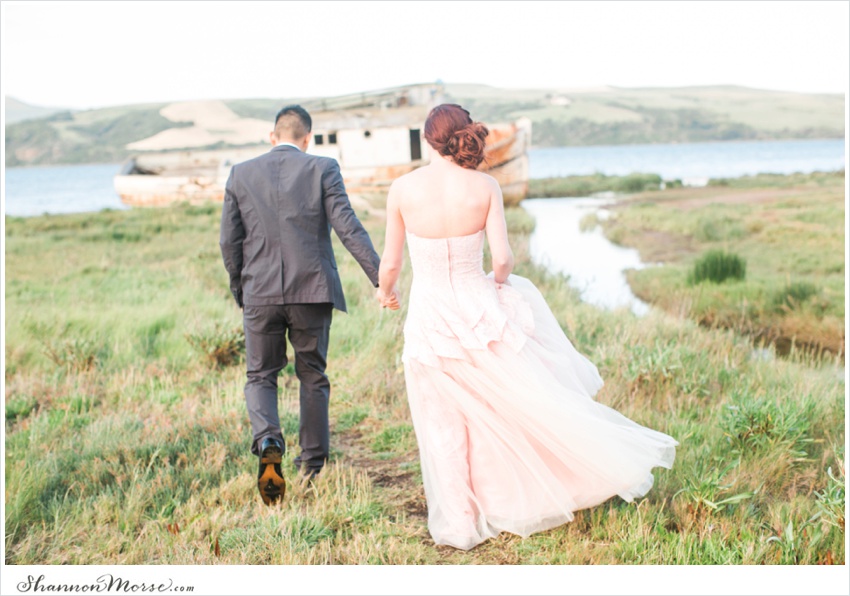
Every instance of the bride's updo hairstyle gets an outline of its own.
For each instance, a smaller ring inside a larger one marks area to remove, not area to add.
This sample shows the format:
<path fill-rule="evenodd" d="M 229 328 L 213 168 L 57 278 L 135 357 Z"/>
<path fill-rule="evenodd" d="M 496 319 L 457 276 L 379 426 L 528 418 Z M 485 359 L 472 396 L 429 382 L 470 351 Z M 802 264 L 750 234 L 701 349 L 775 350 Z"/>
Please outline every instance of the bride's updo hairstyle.
<path fill-rule="evenodd" d="M 457 165 L 470 169 L 476 169 L 484 159 L 485 151 L 485 140 L 489 132 L 486 126 L 479 122 L 473 122 L 468 111 L 456 104 L 441 104 L 432 109 L 426 120 L 424 128 L 424 136 L 430 146 L 441 155 L 451 157 Z"/>

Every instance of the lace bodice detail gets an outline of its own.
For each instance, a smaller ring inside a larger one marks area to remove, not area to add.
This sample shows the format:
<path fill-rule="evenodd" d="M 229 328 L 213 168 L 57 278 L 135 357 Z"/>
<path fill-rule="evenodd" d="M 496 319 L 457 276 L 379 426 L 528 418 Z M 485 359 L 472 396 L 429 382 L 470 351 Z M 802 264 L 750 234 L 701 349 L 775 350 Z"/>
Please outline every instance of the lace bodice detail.
<path fill-rule="evenodd" d="M 491 275 L 486 275 L 483 269 L 483 254 L 484 230 L 470 235 L 446 238 L 424 238 L 408 232 L 407 239 L 414 276 L 411 288 L 408 315 L 405 325 L 405 343 L 404 360 L 414 358 L 426 364 L 437 365 L 440 357 L 468 360 L 467 349 L 486 349 L 491 341 L 504 341 L 518 351 L 534 327 L 531 311 L 521 294 L 509 286 L 498 287 Z"/>
<path fill-rule="evenodd" d="M 423 238 L 408 232 L 407 238 L 410 256 L 414 271 L 415 282 L 450 286 L 457 282 L 463 284 L 484 277 L 483 266 L 483 250 L 484 234 L 483 230 L 470 235 L 446 238 Z"/>

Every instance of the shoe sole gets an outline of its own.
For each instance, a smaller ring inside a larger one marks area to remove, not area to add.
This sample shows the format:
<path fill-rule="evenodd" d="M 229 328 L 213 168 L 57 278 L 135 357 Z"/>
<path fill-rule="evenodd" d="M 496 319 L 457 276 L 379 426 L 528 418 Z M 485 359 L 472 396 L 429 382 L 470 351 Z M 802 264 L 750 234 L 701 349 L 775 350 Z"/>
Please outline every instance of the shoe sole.
<path fill-rule="evenodd" d="M 276 449 L 266 449 L 262 454 L 260 461 L 262 472 L 258 478 L 258 486 L 261 497 L 263 501 L 266 505 L 270 505 L 278 501 L 284 497 L 285 493 L 285 481 L 282 476 L 281 469 L 282 453 Z"/>

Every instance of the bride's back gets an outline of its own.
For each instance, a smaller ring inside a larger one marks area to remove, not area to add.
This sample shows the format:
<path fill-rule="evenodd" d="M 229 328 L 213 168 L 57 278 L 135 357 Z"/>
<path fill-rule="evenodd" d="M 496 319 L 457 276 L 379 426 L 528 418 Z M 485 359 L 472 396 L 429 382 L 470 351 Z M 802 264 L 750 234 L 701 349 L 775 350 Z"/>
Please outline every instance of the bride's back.
<path fill-rule="evenodd" d="M 485 226 L 495 182 L 490 176 L 474 170 L 435 163 L 416 170 L 397 181 L 396 187 L 399 208 L 407 230 L 417 236 L 431 238 L 445 238 L 469 235 L 482 230 Z"/>
<path fill-rule="evenodd" d="M 454 245 L 447 242 L 426 241 L 421 239 L 453 239 L 458 243 L 464 243 L 461 239 L 485 230 L 495 281 L 505 283 L 513 267 L 513 257 L 508 238 L 501 190 L 495 178 L 476 170 L 484 160 L 488 130 L 482 123 L 472 121 L 467 110 L 455 104 L 442 104 L 431 110 L 424 126 L 424 137 L 428 144 L 431 157 L 429 164 L 397 179 L 391 186 L 387 199 L 387 223 L 384 255 L 381 262 L 382 284 L 392 286 L 401 267 L 406 232 L 417 239 L 417 245 Z M 477 248 L 479 264 L 481 244 Z"/>
<path fill-rule="evenodd" d="M 492 177 L 476 170 L 484 158 L 488 129 L 483 124 L 472 121 L 467 110 L 455 104 L 442 104 L 431 111 L 424 125 L 424 137 L 428 144 L 431 157 L 429 164 L 396 180 L 391 188 L 389 202 L 393 202 L 403 220 L 405 229 L 417 236 L 431 238 L 445 238 L 469 235 L 484 229 L 492 199 L 500 191 L 496 182 Z"/>

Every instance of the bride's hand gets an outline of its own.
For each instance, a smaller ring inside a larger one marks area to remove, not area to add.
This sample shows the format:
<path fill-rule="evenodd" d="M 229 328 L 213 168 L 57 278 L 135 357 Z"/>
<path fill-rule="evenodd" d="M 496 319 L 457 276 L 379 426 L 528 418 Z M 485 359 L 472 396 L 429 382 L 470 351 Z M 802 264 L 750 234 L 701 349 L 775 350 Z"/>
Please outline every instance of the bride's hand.
<path fill-rule="evenodd" d="M 510 286 L 512 285 L 509 280 L 509 278 L 502 282 L 496 281 L 495 276 L 495 272 L 491 271 L 491 272 L 487 274 L 487 277 L 493 280 L 495 285 L 498 290 L 503 286 Z"/>
<path fill-rule="evenodd" d="M 376 297 L 384 308 L 390 308 L 390 310 L 398 310 L 400 307 L 400 296 L 399 291 L 395 288 L 388 294 L 381 288 L 377 288 Z"/>

